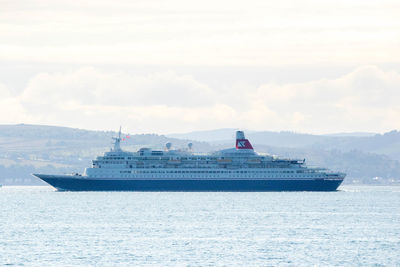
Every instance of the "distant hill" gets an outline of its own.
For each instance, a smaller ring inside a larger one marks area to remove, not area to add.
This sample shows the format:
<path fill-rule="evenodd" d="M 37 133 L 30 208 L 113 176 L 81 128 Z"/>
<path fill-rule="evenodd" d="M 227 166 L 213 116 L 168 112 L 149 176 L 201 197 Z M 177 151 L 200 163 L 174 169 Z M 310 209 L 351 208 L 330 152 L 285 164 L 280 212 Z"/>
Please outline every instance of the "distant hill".
<path fill-rule="evenodd" d="M 186 139 L 190 139 L 199 141 L 212 142 L 216 142 L 230 140 L 234 138 L 235 132 L 238 128 L 223 128 L 221 129 L 210 130 L 187 132 L 189 133 L 181 133 L 167 134 L 166 136 L 174 138 Z M 252 137 L 255 135 L 260 135 L 266 137 L 268 137 L 264 135 L 280 135 L 284 134 L 291 135 L 302 135 L 311 136 L 342 137 L 367 137 L 376 135 L 378 133 L 362 132 L 338 133 L 325 134 L 319 135 L 305 134 L 287 131 L 276 132 L 268 131 L 253 131 L 245 130 L 246 134 Z"/>
<path fill-rule="evenodd" d="M 367 137 L 376 135 L 378 133 L 362 132 L 352 132 L 350 133 L 340 133 L 324 134 L 324 136 L 341 137 Z"/>
<path fill-rule="evenodd" d="M 385 155 L 393 159 L 400 160 L 400 132 L 395 130 L 390 132 L 382 134 L 362 133 L 352 133 L 348 134 L 344 133 L 327 135 L 316 135 L 291 132 L 272 132 L 268 131 L 256 132 L 246 132 L 246 136 L 250 139 L 253 144 L 277 147 L 293 148 L 326 149 L 330 150 L 333 149 L 345 152 L 356 150 L 368 153 L 375 153 Z M 234 133 L 235 129 L 221 129 L 212 131 L 201 131 L 184 134 L 167 135 L 171 137 L 190 138 L 201 141 L 206 141 L 215 144 L 229 144 L 234 137 Z M 229 136 L 229 131 L 231 131 Z M 227 139 L 222 139 L 224 137 Z"/>
<path fill-rule="evenodd" d="M 235 138 L 235 131 L 239 129 L 229 128 L 222 128 L 224 129 L 209 130 L 199 131 L 195 131 L 187 133 L 181 133 L 169 134 L 166 136 L 173 138 L 186 139 L 199 141 L 210 142 L 214 142 L 231 140 Z"/>
<path fill-rule="evenodd" d="M 323 136 L 290 132 L 275 132 L 265 131 L 261 132 L 249 131 L 245 131 L 246 137 L 251 140 L 252 143 L 256 143 L 264 145 L 278 146 L 291 147 L 296 147 L 310 145 L 325 139 L 331 139 L 327 136 Z M 221 129 L 206 131 L 199 131 L 187 133 L 177 134 L 170 134 L 166 136 L 170 137 L 189 139 L 208 142 L 213 143 L 230 143 L 234 140 L 235 136 L 235 132 L 237 129 L 228 129 Z"/>
<path fill-rule="evenodd" d="M 316 148 L 325 149 L 334 149 L 344 151 L 358 150 L 369 153 L 373 153 L 385 155 L 393 159 L 400 160 L 400 132 L 395 130 L 382 134 L 377 134 L 372 136 L 358 137 L 335 137 L 331 139 L 322 140 L 312 145 L 312 147 Z"/>
<path fill-rule="evenodd" d="M 347 172 L 346 183 L 356 182 L 361 183 L 391 183 L 400 181 L 400 134 L 397 130 L 382 134 L 370 135 L 366 134 L 336 135 L 315 135 L 290 132 L 265 132 L 245 131 L 257 151 L 277 155 L 281 157 L 307 159 L 308 164 Z M 90 166 L 91 160 L 109 150 L 111 146 L 111 137 L 118 135 L 113 131 L 93 131 L 63 127 L 19 124 L 21 125 L 0 125 L 0 184 L 43 184 L 40 180 L 30 175 L 32 173 L 63 173 L 82 172 L 85 167 Z M 142 147 L 148 147 L 162 149 L 167 142 L 171 142 L 175 148 L 185 148 L 189 142 L 193 142 L 194 152 L 208 152 L 234 146 L 235 129 L 221 129 L 217 130 L 193 132 L 186 134 L 175 134 L 166 136 L 155 134 L 137 134 L 125 139 L 122 143 L 123 150 L 136 151 Z"/>

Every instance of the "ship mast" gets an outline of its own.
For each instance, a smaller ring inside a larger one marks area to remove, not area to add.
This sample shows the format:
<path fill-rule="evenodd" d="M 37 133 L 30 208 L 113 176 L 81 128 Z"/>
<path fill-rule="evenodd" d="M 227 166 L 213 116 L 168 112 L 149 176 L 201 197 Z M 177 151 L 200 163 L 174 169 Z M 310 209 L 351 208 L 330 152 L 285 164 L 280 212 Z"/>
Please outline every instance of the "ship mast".
<path fill-rule="evenodd" d="M 115 152 L 117 151 L 121 151 L 120 145 L 121 137 L 121 127 L 120 125 L 119 134 L 118 132 L 118 137 L 112 137 L 114 140 L 114 148 L 111 150 Z"/>

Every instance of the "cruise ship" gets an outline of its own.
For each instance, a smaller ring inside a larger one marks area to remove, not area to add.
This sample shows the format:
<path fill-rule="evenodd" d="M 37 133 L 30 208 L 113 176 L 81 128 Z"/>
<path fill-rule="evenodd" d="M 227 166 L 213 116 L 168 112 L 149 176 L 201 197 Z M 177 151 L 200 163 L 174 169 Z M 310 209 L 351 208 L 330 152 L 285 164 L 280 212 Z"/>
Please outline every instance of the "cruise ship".
<path fill-rule="evenodd" d="M 58 175 L 46 174 L 32 174 L 61 191 L 232 191 L 246 192 L 253 191 L 336 191 L 346 175 L 340 172 L 333 172 L 326 169 L 306 167 L 305 160 L 282 159 L 269 155 L 263 155 L 255 152 L 249 140 L 245 138 L 244 131 L 236 131 L 236 146 L 232 148 L 218 151 L 208 154 L 197 154 L 192 152 L 192 144 L 189 142 L 187 149 L 172 149 L 171 143 L 167 143 L 163 150 L 155 150 L 148 148 L 142 148 L 135 152 L 121 150 L 121 130 L 118 137 L 114 137 L 114 145 L 110 151 L 92 161 L 92 166 L 84 170 L 83 174 Z"/>

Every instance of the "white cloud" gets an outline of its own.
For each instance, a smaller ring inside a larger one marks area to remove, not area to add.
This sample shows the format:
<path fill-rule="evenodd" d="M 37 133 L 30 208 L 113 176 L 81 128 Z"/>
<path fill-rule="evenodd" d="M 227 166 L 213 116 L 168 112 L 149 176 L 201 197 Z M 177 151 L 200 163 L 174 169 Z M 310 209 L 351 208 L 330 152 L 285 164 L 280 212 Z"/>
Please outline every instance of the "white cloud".
<path fill-rule="evenodd" d="M 398 104 L 400 100 L 400 74 L 392 71 L 384 71 L 374 66 L 364 66 L 335 79 L 323 79 L 309 82 L 280 84 L 270 83 L 255 87 L 242 84 L 233 86 L 231 90 L 212 88 L 190 76 L 179 74 L 171 71 L 137 75 L 130 75 L 124 72 L 106 72 L 90 67 L 68 72 L 38 74 L 29 81 L 21 94 L 13 96 L 5 86 L 0 84 L 1 108 L 2 114 L 9 114 L 0 117 L 1 123 L 36 123 L 62 125 L 93 129 L 105 129 L 116 128 L 122 124 L 131 132 L 173 132 L 226 127 L 243 128 L 258 130 L 292 130 L 304 132 L 380 131 L 385 131 L 400 127 L 400 109 Z"/>
<path fill-rule="evenodd" d="M 9 90 L 4 84 L 0 83 L 0 99 L 4 99 L 10 97 L 11 95 L 10 91 Z"/>
<path fill-rule="evenodd" d="M 294 129 L 303 131 L 326 132 L 367 130 L 366 131 L 386 130 L 400 127 L 400 119 L 392 114 L 398 114 L 398 104 L 400 100 L 400 74 L 395 72 L 384 72 L 374 66 L 365 66 L 336 79 L 328 80 L 320 80 L 311 82 L 280 85 L 268 84 L 259 87 L 253 95 L 254 109 L 262 111 L 264 106 L 274 111 L 280 119 L 274 122 L 275 127 L 287 129 Z M 266 119 L 266 123 L 272 122 Z"/>
<path fill-rule="evenodd" d="M 0 122 L 3 123 L 14 123 L 20 121 L 30 120 L 31 118 L 30 117 L 25 111 L 19 100 L 15 97 L 12 94 L 5 84 L 1 83 L 0 84 Z"/>
<path fill-rule="evenodd" d="M 107 129 L 122 124 L 135 126 L 126 126 L 133 130 L 167 129 L 172 126 L 196 127 L 195 124 L 214 124 L 217 128 L 219 123 L 227 119 L 225 114 L 233 111 L 231 107 L 216 102 L 216 94 L 206 85 L 199 82 L 187 75 L 179 75 L 171 71 L 154 73 L 146 75 L 130 75 L 121 72 L 115 73 L 102 72 L 94 68 L 88 67 L 71 72 L 63 73 L 46 73 L 38 74 L 29 81 L 25 89 L 18 98 L 28 112 L 36 118 L 32 123 L 58 124 L 62 123 L 83 128 Z"/>
<path fill-rule="evenodd" d="M 93 68 L 82 68 L 73 72 L 49 74 L 48 73 L 40 74 L 31 79 L 21 97 L 25 103 L 41 105 L 54 105 L 59 106 L 68 103 L 74 103 L 86 105 L 92 104 L 113 106 L 152 105 L 184 106 L 189 106 L 187 107 L 210 105 L 214 104 L 215 96 L 211 89 L 187 75 L 178 75 L 173 72 L 154 73 L 149 75 L 137 75 L 132 76 L 125 73 L 106 73 L 98 71 Z"/>

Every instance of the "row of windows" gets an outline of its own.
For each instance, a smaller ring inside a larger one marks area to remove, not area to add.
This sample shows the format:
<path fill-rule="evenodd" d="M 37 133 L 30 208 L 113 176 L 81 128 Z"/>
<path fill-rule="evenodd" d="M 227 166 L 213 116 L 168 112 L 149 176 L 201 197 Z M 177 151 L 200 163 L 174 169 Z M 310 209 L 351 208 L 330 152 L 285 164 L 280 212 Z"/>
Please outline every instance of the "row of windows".
<path fill-rule="evenodd" d="M 203 161 L 205 160 L 209 160 L 214 161 L 218 159 L 216 158 L 180 158 L 162 157 L 126 157 L 128 158 L 120 157 L 111 158 L 107 157 L 104 157 L 100 159 L 103 160 L 113 160 L 110 162 L 115 162 L 115 160 L 197 160 Z M 223 159 L 225 158 L 220 158 Z"/>
<path fill-rule="evenodd" d="M 93 164 L 93 166 L 99 166 L 102 164 L 132 164 L 128 166 L 131 168 L 133 167 L 132 162 L 122 161 L 94 161 Z M 290 165 L 277 165 L 279 166 L 273 165 L 265 165 L 263 164 L 258 166 L 261 168 L 290 168 Z M 216 164 L 212 164 L 207 162 L 207 164 L 195 165 L 197 166 L 191 165 L 187 167 L 189 167 L 208 168 L 214 166 L 216 166 Z M 163 165 L 157 164 L 159 165 L 154 165 L 150 166 L 147 162 L 146 166 L 153 168 L 159 167 Z M 143 166 L 144 162 L 137 162 L 136 164 L 139 166 Z M 305 171 L 301 170 L 303 171 L 297 171 L 298 173 L 303 172 L 310 172 L 306 170 Z M 287 171 L 287 173 L 294 172 L 292 171 Z M 163 162 L 161 163 L 165 165 L 165 163 Z"/>
<path fill-rule="evenodd" d="M 133 170 L 131 171 L 120 171 L 120 173 L 294 173 L 294 171 L 255 171 L 251 170 L 243 171 L 201 171 L 197 170 L 191 171 L 182 170 L 172 171 L 163 171 L 159 170 L 155 171 L 139 170 Z"/>
<path fill-rule="evenodd" d="M 161 158 L 164 160 L 203 160 L 201 161 L 207 160 L 211 160 L 213 161 L 221 159 L 233 159 L 229 157 L 178 157 L 174 157 L 166 156 Z M 104 160 L 129 160 L 133 159 L 140 160 L 147 159 L 149 160 L 160 159 L 160 157 L 146 157 L 140 156 L 142 157 L 99 157 L 99 159 Z M 161 156 L 163 155 L 158 152 L 154 152 L 153 150 L 152 155 L 155 156 Z M 279 163 L 288 163 L 288 161 L 282 160 L 274 161 L 274 162 Z M 255 158 L 256 160 L 265 159 L 264 157 L 259 157 L 261 158 Z M 289 162 L 295 164 L 298 162 L 294 161 Z"/>
<path fill-rule="evenodd" d="M 97 161 L 92 163 L 94 164 L 92 165 L 103 164 L 123 164 L 126 162 L 124 161 Z"/>
<path fill-rule="evenodd" d="M 166 157 L 115 157 L 100 157 L 97 159 L 102 160 L 112 160 L 110 161 L 101 161 L 99 162 L 106 163 L 115 163 L 115 160 L 134 160 L 132 159 L 139 160 L 152 160 L 156 159 L 171 160 L 202 160 L 200 161 L 209 160 L 214 161 L 220 159 L 230 159 L 232 158 L 220 157 L 179 157 L 173 158 L 168 156 Z M 298 161 L 278 160 L 273 161 L 276 163 L 281 163 L 285 164 L 289 163 L 294 164 L 298 164 Z M 161 152 L 162 154 L 162 151 L 155 151 L 151 152 L 155 154 L 152 155 L 158 154 L 157 155 Z M 264 157 L 259 157 L 255 159 L 260 159 L 264 160 L 266 158 Z M 162 155 L 161 153 L 160 156 Z"/>

